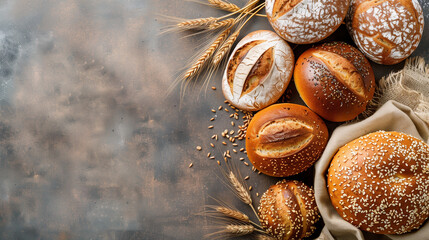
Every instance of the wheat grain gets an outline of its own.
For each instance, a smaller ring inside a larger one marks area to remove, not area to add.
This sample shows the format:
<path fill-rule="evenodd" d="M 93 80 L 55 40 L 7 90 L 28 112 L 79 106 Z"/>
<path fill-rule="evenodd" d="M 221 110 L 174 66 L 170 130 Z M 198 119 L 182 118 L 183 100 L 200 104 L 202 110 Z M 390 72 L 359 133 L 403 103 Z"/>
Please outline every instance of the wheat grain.
<path fill-rule="evenodd" d="M 216 22 L 217 22 L 217 18 L 211 17 L 207 17 L 209 18 L 201 18 L 184 21 L 177 23 L 177 27 L 184 28 L 190 28 L 207 27 Z"/>
<path fill-rule="evenodd" d="M 238 179 L 232 171 L 229 172 L 228 178 L 231 184 L 235 190 L 239 198 L 246 204 L 250 205 L 252 204 L 252 200 L 249 192 Z"/>
<path fill-rule="evenodd" d="M 227 233 L 232 234 L 237 236 L 241 236 L 249 234 L 254 232 L 255 230 L 255 228 L 251 225 L 234 225 L 230 224 L 226 226 L 225 231 Z"/>
<path fill-rule="evenodd" d="M 235 12 L 240 11 L 240 7 L 232 3 L 227 2 L 220 0 L 208 0 L 209 4 L 214 7 L 219 8 L 219 9 L 231 12 Z"/>
<path fill-rule="evenodd" d="M 214 53 L 219 46 L 219 45 L 223 43 L 225 39 L 229 34 L 230 33 L 230 29 L 226 29 L 226 30 L 222 32 L 210 46 L 206 51 L 204 51 L 200 58 L 196 61 L 189 70 L 185 73 L 184 78 L 186 79 L 195 76 L 207 61 Z"/>
<path fill-rule="evenodd" d="M 236 21 L 234 20 L 236 19 L 231 18 L 221 21 L 217 21 L 209 25 L 208 28 L 209 29 L 211 30 L 216 29 L 223 27 L 228 27 L 232 25 Z"/>
<path fill-rule="evenodd" d="M 240 211 L 234 210 L 226 207 L 222 207 L 220 206 L 215 208 L 216 211 L 223 214 L 224 215 L 231 218 L 245 222 L 250 222 L 249 217 L 243 213 L 239 212 Z"/>

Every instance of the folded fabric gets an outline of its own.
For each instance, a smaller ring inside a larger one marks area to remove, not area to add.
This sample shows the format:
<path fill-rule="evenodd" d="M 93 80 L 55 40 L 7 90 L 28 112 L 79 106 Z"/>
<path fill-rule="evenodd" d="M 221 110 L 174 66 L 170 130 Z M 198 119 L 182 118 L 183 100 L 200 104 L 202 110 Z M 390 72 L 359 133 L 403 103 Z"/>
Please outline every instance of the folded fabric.
<path fill-rule="evenodd" d="M 414 136 L 428 143 L 429 139 L 429 127 L 426 122 L 416 115 L 411 108 L 395 101 L 388 101 L 370 117 L 362 121 L 350 124 L 343 125 L 335 129 L 330 139 L 322 156 L 315 166 L 315 181 L 314 185 L 315 191 L 316 201 L 323 219 L 325 223 L 325 227 L 318 239 L 344 239 L 348 240 L 379 239 L 409 240 L 422 239 L 429 239 L 429 224 L 427 220 L 419 230 L 404 234 L 398 235 L 378 235 L 369 233 L 361 230 L 347 222 L 339 215 L 331 203 L 327 188 L 326 175 L 331 159 L 340 147 L 353 140 L 369 133 L 381 130 L 402 132 Z"/>

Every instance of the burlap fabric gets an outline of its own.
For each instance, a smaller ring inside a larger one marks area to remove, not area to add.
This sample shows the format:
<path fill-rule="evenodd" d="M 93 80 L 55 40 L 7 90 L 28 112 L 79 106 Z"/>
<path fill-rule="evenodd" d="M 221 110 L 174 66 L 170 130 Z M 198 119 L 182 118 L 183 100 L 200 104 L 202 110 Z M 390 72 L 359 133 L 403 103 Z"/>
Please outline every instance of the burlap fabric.
<path fill-rule="evenodd" d="M 404 70 L 392 74 L 387 77 L 380 80 L 378 93 L 375 100 L 372 104 L 374 114 L 364 120 L 340 126 L 333 133 L 321 158 L 315 165 L 315 190 L 316 200 L 325 223 L 325 227 L 318 239 L 343 239 L 347 240 L 380 239 L 397 239 L 406 240 L 429 239 L 429 225 L 428 221 L 418 230 L 413 232 L 399 235 L 376 235 L 362 231 L 341 218 L 332 205 L 327 191 L 326 174 L 331 159 L 335 154 L 339 148 L 352 140 L 369 133 L 380 130 L 391 131 L 399 131 L 419 138 L 426 142 L 429 141 L 429 69 L 421 58 L 417 58 L 407 61 Z"/>

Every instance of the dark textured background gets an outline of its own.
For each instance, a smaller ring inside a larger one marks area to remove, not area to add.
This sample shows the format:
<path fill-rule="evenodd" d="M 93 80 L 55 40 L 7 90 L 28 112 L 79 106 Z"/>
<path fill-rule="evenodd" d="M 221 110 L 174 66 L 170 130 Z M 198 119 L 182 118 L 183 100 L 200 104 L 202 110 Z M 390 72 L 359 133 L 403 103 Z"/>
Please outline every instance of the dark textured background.
<path fill-rule="evenodd" d="M 218 86 L 216 91 L 200 92 L 201 81 L 187 95 L 179 105 L 179 88 L 166 98 L 166 90 L 172 83 L 177 72 L 199 48 L 200 37 L 183 38 L 183 33 L 160 34 L 161 28 L 167 26 L 164 15 L 192 18 L 214 15 L 219 16 L 222 12 L 202 5 L 176 0 L 0 0 L 0 239 L 199 239 L 211 230 L 206 229 L 211 223 L 205 218 L 196 215 L 204 205 L 216 203 L 209 196 L 228 202 L 249 214 L 249 210 L 239 202 L 219 180 L 219 170 L 215 161 L 206 159 L 211 135 L 231 126 L 227 112 L 213 113 L 209 110 L 224 104 L 220 88 L 220 71 L 212 79 L 210 86 Z M 269 186 L 279 180 L 254 173 L 237 159 L 245 154 L 236 154 L 233 159 L 244 175 L 249 175 L 248 184 L 253 186 L 252 194 L 262 194 Z M 425 10 L 426 27 L 423 39 L 415 54 L 429 59 L 429 2 L 420 0 Z M 256 18 L 242 30 L 242 35 L 258 29 L 271 29 L 265 18 Z M 381 66 L 373 64 L 377 79 L 385 74 L 402 66 Z M 350 42 L 347 32 L 342 26 L 329 40 L 342 40 Z M 292 178 L 312 184 L 312 169 Z M 221 153 L 226 149 L 217 142 L 216 149 L 211 151 L 220 160 Z M 292 102 L 301 102 L 292 83 Z M 214 130 L 207 129 L 209 119 L 216 115 Z M 309 46 L 299 46 L 294 49 L 297 56 Z M 203 146 L 201 153 L 194 150 L 197 145 Z M 332 131 L 336 124 L 327 123 Z M 192 161 L 194 168 L 187 168 Z"/>

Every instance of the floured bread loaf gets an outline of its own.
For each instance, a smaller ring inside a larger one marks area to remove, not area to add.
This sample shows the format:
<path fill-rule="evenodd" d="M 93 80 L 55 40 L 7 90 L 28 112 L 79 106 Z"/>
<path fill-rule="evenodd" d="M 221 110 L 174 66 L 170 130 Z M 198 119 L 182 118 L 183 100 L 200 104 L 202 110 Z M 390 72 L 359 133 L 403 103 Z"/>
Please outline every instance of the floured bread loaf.
<path fill-rule="evenodd" d="M 303 53 L 297 61 L 294 74 L 294 82 L 301 97 L 308 107 L 325 119 L 331 121 L 338 122 L 352 120 L 365 110 L 368 102 L 372 99 L 375 89 L 375 78 L 371 67 L 367 59 L 358 50 L 347 44 L 339 42 L 334 42 L 321 45 L 310 49 Z"/>
<path fill-rule="evenodd" d="M 232 53 L 225 71 L 222 82 L 223 94 L 228 101 L 235 106 L 243 110 L 250 111 L 257 111 L 277 101 L 285 91 L 291 79 L 294 65 L 294 56 L 292 50 L 287 43 L 274 32 L 265 30 L 261 30 L 250 33 L 239 42 Z"/>
<path fill-rule="evenodd" d="M 354 41 L 359 48 L 365 55 L 376 63 L 389 65 L 398 63 L 410 56 L 417 47 L 421 39 L 424 26 L 424 19 L 421 6 L 417 0 L 352 0 L 351 6 L 346 20 L 348 29 Z"/>
<path fill-rule="evenodd" d="M 346 15 L 349 5 L 349 0 L 272 0 L 265 0 L 267 17 L 273 28 L 280 36 L 289 42 L 300 44 L 308 44 L 317 42 L 329 36 L 340 26 Z"/>
<path fill-rule="evenodd" d="M 313 112 L 305 106 L 294 104 L 285 103 L 283 104 L 275 104 L 255 114 L 248 127 L 246 135 L 246 147 L 248 158 L 256 169 L 265 174 L 277 177 L 283 177 L 297 174 L 309 168 L 321 155 L 326 145 L 328 137 L 328 131 L 324 122 Z"/>

